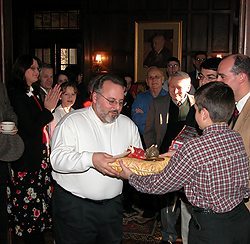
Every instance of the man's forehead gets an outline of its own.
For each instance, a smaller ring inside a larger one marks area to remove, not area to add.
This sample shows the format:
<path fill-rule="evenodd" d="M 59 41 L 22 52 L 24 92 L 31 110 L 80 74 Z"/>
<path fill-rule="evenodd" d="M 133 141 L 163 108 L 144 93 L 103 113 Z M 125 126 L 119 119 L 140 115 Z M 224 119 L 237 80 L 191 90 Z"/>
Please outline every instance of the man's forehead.
<path fill-rule="evenodd" d="M 168 64 L 178 64 L 178 62 L 174 61 L 169 61 Z"/>
<path fill-rule="evenodd" d="M 230 57 L 223 59 L 220 63 L 218 68 L 218 72 L 222 72 L 231 71 L 232 68 L 234 63 L 234 59 L 231 57 Z"/>
<path fill-rule="evenodd" d="M 157 75 L 161 76 L 162 74 L 162 72 L 161 71 L 157 69 L 152 69 L 154 70 L 150 70 L 148 74 L 148 76 Z"/>
<path fill-rule="evenodd" d="M 176 77 L 172 77 L 169 82 L 169 83 L 174 85 L 185 84 L 190 84 L 190 78 L 184 78 L 180 76 L 174 76 Z"/>

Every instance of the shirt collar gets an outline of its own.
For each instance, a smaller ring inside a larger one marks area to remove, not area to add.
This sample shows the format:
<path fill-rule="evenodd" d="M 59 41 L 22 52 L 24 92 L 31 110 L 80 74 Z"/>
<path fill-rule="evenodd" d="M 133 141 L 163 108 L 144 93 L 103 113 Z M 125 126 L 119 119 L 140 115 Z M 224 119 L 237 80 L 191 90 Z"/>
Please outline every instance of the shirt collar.
<path fill-rule="evenodd" d="M 182 100 L 180 105 L 178 104 L 180 103 L 175 100 L 172 100 L 175 104 L 179 106 L 183 104 L 187 99 L 187 93 L 186 95 Z"/>
<path fill-rule="evenodd" d="M 236 103 L 236 106 L 239 112 L 239 114 L 242 110 L 247 101 L 250 96 L 250 92 L 247 93 L 247 94 Z"/>
<path fill-rule="evenodd" d="M 204 128 L 203 133 L 204 134 L 215 131 L 220 131 L 225 129 L 228 128 L 228 124 L 226 123 L 216 123 L 214 124 L 213 124 Z"/>
<path fill-rule="evenodd" d="M 46 89 L 41 86 L 40 85 L 40 89 L 41 89 L 45 92 L 46 96 L 47 94 L 48 93 Z"/>
<path fill-rule="evenodd" d="M 30 86 L 29 89 L 26 94 L 30 97 L 35 95 L 33 93 L 34 90 L 32 86 Z"/>

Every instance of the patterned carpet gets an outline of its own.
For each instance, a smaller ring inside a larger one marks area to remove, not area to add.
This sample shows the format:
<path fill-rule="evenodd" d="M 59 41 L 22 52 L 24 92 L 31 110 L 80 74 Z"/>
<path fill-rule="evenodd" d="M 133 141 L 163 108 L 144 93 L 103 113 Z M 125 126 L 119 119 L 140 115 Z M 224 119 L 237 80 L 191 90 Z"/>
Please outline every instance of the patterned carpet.
<path fill-rule="evenodd" d="M 143 211 L 137 208 L 134 208 L 135 211 L 131 213 L 124 213 L 123 224 L 123 243 L 129 243 L 128 241 L 134 241 L 130 243 L 158 243 L 159 243 L 161 239 L 160 226 L 157 219 L 157 215 L 152 218 L 143 218 L 142 215 Z"/>

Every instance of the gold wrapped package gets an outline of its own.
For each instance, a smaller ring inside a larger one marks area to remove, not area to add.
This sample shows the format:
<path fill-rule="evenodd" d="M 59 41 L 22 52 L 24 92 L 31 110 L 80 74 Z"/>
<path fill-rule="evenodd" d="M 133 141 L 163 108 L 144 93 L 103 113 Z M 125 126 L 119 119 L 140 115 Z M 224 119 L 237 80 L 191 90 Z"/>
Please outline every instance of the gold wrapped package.
<path fill-rule="evenodd" d="M 166 166 L 168 163 L 170 159 L 169 157 L 166 157 L 162 160 L 156 159 L 158 160 L 149 160 L 151 161 L 139 159 L 127 157 L 123 157 L 123 158 L 118 159 L 113 163 L 111 163 L 112 168 L 121 173 L 122 169 L 120 166 L 119 161 L 122 160 L 125 166 L 129 168 L 132 172 L 138 175 L 143 176 L 154 174 L 161 172 Z"/>

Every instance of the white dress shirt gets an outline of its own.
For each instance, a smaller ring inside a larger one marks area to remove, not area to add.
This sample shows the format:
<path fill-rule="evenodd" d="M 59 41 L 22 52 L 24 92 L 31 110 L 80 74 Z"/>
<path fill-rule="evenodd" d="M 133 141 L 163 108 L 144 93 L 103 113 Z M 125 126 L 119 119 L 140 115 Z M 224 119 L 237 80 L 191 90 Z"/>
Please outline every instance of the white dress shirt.
<path fill-rule="evenodd" d="M 109 199 L 121 194 L 123 183 L 121 179 L 105 176 L 93 168 L 92 158 L 93 152 L 104 152 L 112 155 L 116 155 L 125 152 L 130 145 L 142 148 L 141 142 L 137 126 L 127 117 L 121 114 L 113 123 L 103 123 L 96 114 L 91 105 L 90 107 L 76 110 L 65 116 L 58 124 L 54 131 L 52 142 L 51 163 L 54 171 L 52 173 L 53 177 L 59 185 L 76 196 L 97 200 Z"/>

